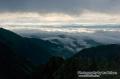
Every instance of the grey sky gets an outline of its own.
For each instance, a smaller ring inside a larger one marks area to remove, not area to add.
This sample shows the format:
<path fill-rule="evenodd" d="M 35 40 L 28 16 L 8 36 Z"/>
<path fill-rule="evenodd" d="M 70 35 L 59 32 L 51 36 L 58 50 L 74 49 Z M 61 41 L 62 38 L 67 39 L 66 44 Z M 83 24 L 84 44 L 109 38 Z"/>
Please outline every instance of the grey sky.
<path fill-rule="evenodd" d="M 94 12 L 111 13 L 119 13 L 120 11 L 119 12 L 120 8 L 120 0 L 0 0 L 0 12 L 6 12 L 4 11 L 11 12 L 19 12 L 17 11 L 22 12 L 45 12 L 52 13 L 50 12 L 56 13 L 60 13 L 58 12 L 62 13 L 71 14 L 76 14 L 82 12 L 84 10 L 89 10 Z"/>

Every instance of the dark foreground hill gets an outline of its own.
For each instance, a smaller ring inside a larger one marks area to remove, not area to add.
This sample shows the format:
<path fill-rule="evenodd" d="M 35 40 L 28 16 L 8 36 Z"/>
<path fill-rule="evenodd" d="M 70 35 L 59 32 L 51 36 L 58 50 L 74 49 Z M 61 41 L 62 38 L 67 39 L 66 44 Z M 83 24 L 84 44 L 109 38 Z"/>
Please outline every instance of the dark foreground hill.
<path fill-rule="evenodd" d="M 64 60 L 63 58 L 57 56 L 55 51 L 54 49 L 55 47 L 57 51 L 57 45 L 51 43 L 47 41 L 44 41 L 39 39 L 29 38 L 25 38 L 18 35 L 10 31 L 4 29 L 0 29 L 0 78 L 3 79 L 84 79 L 82 78 L 78 78 L 77 70 L 78 71 L 113 71 L 117 72 L 117 75 L 103 75 L 99 77 L 101 78 L 90 78 L 93 79 L 120 79 L 120 45 L 113 44 L 111 45 L 103 45 L 95 47 L 84 49 L 76 54 L 72 57 L 68 59 Z M 33 63 L 37 62 L 37 65 Z M 90 79 L 88 78 L 83 78 L 86 79 Z M 48 60 L 49 58 L 49 62 Z M 32 64 L 31 62 L 32 60 Z"/>
<path fill-rule="evenodd" d="M 0 42 L 1 42 L 9 46 L 11 50 L 15 52 L 15 53 L 28 58 L 34 63 L 43 63 L 47 62 L 50 57 L 53 56 L 61 56 L 65 57 L 73 55 L 73 53 L 69 52 L 70 51 L 64 49 L 64 53 L 60 54 L 62 53 L 58 51 L 62 48 L 64 48 L 56 44 L 54 44 L 48 41 L 40 40 L 42 39 L 30 38 L 22 37 L 8 30 L 1 28 L 0 29 Z"/>
<path fill-rule="evenodd" d="M 44 65 L 44 67 L 39 67 L 43 69 L 42 70 L 40 69 L 36 72 L 40 71 L 38 72 L 45 72 L 42 76 L 38 73 L 36 79 L 120 79 L 120 45 L 117 45 L 113 44 L 111 45 L 104 45 L 90 48 L 86 49 L 85 49 L 81 51 L 80 52 L 69 59 L 68 59 L 63 62 L 62 63 L 60 62 L 60 58 L 58 58 L 59 61 L 56 63 L 54 61 L 54 65 L 53 66 L 53 61 L 49 61 L 48 64 Z M 106 71 L 104 72 L 110 71 L 117 72 L 117 75 L 101 75 L 100 78 L 84 78 L 78 77 L 77 71 L 87 71 L 85 72 L 92 71 Z M 57 65 L 59 64 L 59 66 L 57 66 L 56 71 L 55 69 L 56 65 Z M 51 74 L 51 76 L 50 76 L 47 74 Z M 61 63 L 61 66 L 60 64 L 60 63 Z M 44 68 L 45 66 L 45 70 Z M 53 69 L 53 73 L 52 71 Z"/>
<path fill-rule="evenodd" d="M 31 62 L 24 58 L 16 55 L 11 49 L 10 47 L 5 44 L 1 42 L 0 43 L 0 79 L 29 79 L 32 72 L 32 70 L 34 67 L 31 63 Z"/>

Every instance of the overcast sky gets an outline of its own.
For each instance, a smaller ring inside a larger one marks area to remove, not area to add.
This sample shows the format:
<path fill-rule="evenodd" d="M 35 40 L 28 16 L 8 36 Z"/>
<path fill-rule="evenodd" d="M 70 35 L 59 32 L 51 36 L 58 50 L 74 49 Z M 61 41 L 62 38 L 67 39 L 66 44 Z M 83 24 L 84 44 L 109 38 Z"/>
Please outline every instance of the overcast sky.
<path fill-rule="evenodd" d="M 116 13 L 120 12 L 119 9 L 120 11 L 120 0 L 0 0 L 0 10 L 1 12 L 6 11 L 12 11 L 10 12 L 15 11 L 30 12 L 60 12 L 69 14 L 71 13 L 75 14 L 83 11 L 84 10 L 88 10 L 98 12 L 103 12 L 114 13 L 118 12 Z"/>
<path fill-rule="evenodd" d="M 10 17 L 11 15 L 13 18 L 13 13 L 15 18 L 16 17 L 20 15 L 21 12 L 21 15 L 23 15 L 22 12 L 25 15 L 25 13 L 31 13 L 32 14 L 33 12 L 33 16 L 36 16 L 36 12 L 37 14 L 37 18 L 39 13 L 40 15 L 39 17 L 44 16 L 42 15 L 41 14 L 53 14 L 48 17 L 47 15 L 47 19 L 49 19 L 53 17 L 54 15 L 53 21 L 57 19 L 64 19 L 60 17 L 65 17 L 72 21 L 76 18 L 81 21 L 81 19 L 86 20 L 86 16 L 87 16 L 87 21 L 89 21 L 93 19 L 93 18 L 90 17 L 94 17 L 96 22 L 100 18 L 104 18 L 103 19 L 102 21 L 117 20 L 115 21 L 119 22 L 120 14 L 119 16 L 120 10 L 120 0 L 0 0 L 0 13 L 2 17 L 5 14 L 3 13 L 10 13 Z M 61 16 L 57 17 L 56 16 L 58 15 L 57 14 Z M 95 16 L 91 16 L 91 14 L 93 15 Z M 4 16 L 9 15 L 7 14 Z M 80 18 L 77 17 L 79 16 Z M 83 17 L 84 15 L 85 17 Z M 4 19 L 3 17 L 2 19 Z M 99 17 L 98 16 L 99 14 Z M 24 16 L 25 17 L 27 16 Z M 33 17 L 32 18 L 33 20 Z"/>

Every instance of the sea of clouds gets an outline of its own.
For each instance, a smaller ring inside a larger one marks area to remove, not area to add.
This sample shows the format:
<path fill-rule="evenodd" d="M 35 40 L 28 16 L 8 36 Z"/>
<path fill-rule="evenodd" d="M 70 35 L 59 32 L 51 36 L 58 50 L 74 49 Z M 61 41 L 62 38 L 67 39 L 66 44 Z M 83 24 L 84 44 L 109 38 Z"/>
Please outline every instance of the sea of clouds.
<path fill-rule="evenodd" d="M 67 25 L 20 25 L 6 26 L 2 27 L 9 30 L 10 30 L 22 36 L 32 38 L 37 38 L 45 40 L 48 40 L 54 43 L 59 43 L 64 45 L 66 49 L 68 49 L 74 52 L 76 52 L 84 48 L 85 48 L 100 44 L 120 44 L 120 25 L 118 24 L 103 24 L 101 25 L 97 24 L 93 24 L 89 25 L 88 23 L 87 25 L 79 24 L 81 25 L 77 24 L 71 24 Z"/>

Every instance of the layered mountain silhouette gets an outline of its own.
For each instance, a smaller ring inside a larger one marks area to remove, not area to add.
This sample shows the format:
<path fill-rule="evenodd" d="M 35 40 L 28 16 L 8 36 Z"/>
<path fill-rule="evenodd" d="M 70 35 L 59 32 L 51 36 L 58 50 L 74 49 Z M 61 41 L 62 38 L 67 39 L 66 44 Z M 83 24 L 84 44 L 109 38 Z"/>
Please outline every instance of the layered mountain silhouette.
<path fill-rule="evenodd" d="M 55 72 L 56 76 L 55 74 L 55 79 L 78 79 L 78 76 L 77 71 L 106 71 L 104 72 L 109 71 L 117 72 L 119 74 L 115 75 L 108 75 L 102 76 L 98 79 L 119 79 L 120 77 L 120 73 L 119 75 L 120 71 L 120 45 L 117 45 L 113 44 L 111 45 L 104 45 L 90 48 L 84 49 L 75 55 L 71 58 L 67 60 L 66 61 L 63 65 L 61 65 L 60 69 Z M 97 78 L 93 78 L 91 79 L 95 79 Z M 79 78 L 82 79 L 84 78 Z"/>
<path fill-rule="evenodd" d="M 48 41 L 40 40 L 42 39 L 30 38 L 22 37 L 18 35 L 17 34 L 5 29 L 1 28 L 0 29 L 0 42 L 2 42 L 8 45 L 11 49 L 11 50 L 20 55 L 28 58 L 35 63 L 44 63 L 48 61 L 49 57 L 54 56 L 59 56 L 68 57 L 73 55 L 73 53 L 69 51 L 64 49 L 64 53 L 60 54 L 62 53 L 59 51 L 61 48 L 62 47 L 58 45 L 50 42 Z"/>
<path fill-rule="evenodd" d="M 57 47 L 59 48 L 59 46 L 48 41 L 40 40 L 42 39 L 28 38 L 22 37 L 12 32 L 1 28 L 0 31 L 0 78 L 3 79 L 78 79 L 78 76 L 77 71 L 114 71 L 118 73 L 117 75 L 110 75 L 102 76 L 98 79 L 120 79 L 120 74 L 119 76 L 120 68 L 120 45 L 115 44 L 107 45 L 102 45 L 94 47 L 84 49 L 73 56 L 67 59 L 64 59 L 58 56 Z M 95 79 L 97 78 L 93 78 L 91 79 Z M 86 79 L 88 79 L 89 78 L 84 78 Z M 79 78 L 82 79 L 84 79 L 83 78 Z M 56 51 L 55 49 L 56 47 Z"/>
<path fill-rule="evenodd" d="M 46 65 L 42 66 L 40 66 L 36 72 L 40 72 L 35 76 L 34 77 L 34 78 L 39 79 L 79 79 L 77 78 L 82 79 L 90 79 L 88 78 L 84 78 L 78 77 L 77 71 L 87 71 L 85 72 L 94 71 L 106 71 L 104 72 L 110 71 L 117 72 L 117 75 L 103 75 L 99 77 L 101 78 L 89 78 L 92 79 L 119 79 L 120 77 L 120 73 L 119 75 L 120 71 L 120 45 L 117 45 L 114 44 L 110 45 L 105 45 L 89 48 L 83 50 L 77 53 L 77 54 L 72 57 L 68 59 L 63 61 L 62 59 L 59 58 L 55 59 L 57 63 L 56 64 L 54 60 L 54 66 L 53 64 L 53 60 L 48 62 Z M 42 71 L 43 75 L 41 77 L 41 73 Z M 59 61 L 61 60 L 61 62 Z M 60 66 L 57 66 L 58 65 Z M 41 68 L 43 69 L 40 69 Z"/>

